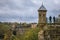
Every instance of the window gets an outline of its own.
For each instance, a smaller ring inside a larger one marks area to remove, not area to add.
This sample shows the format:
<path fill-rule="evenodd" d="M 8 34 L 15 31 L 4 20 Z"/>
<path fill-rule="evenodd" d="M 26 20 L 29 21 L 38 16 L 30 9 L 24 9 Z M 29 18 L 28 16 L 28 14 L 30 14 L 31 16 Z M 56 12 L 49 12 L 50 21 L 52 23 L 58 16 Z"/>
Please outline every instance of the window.
<path fill-rule="evenodd" d="M 41 14 L 38 15 L 41 16 Z"/>
<path fill-rule="evenodd" d="M 45 14 L 42 15 L 45 16 Z"/>

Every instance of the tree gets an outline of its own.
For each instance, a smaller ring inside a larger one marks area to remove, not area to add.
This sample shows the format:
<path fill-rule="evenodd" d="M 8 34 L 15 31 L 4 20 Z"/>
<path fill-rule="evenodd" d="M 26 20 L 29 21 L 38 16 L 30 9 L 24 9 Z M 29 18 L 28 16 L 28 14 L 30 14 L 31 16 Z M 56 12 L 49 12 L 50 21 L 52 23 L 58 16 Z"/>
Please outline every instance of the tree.
<path fill-rule="evenodd" d="M 20 39 L 13 35 L 12 34 L 11 40 L 20 40 Z"/>
<path fill-rule="evenodd" d="M 24 38 L 23 40 L 38 40 L 38 36 L 39 28 L 33 28 L 35 29 L 30 29 L 29 31 L 25 33 Z"/>
<path fill-rule="evenodd" d="M 9 31 L 10 27 L 9 25 L 1 24 L 0 25 L 0 34 L 5 34 L 8 29 Z"/>
<path fill-rule="evenodd" d="M 53 18 L 53 23 L 55 23 L 55 15 Z"/>
<path fill-rule="evenodd" d="M 10 40 L 12 36 L 12 32 L 9 28 L 9 30 L 7 30 L 6 34 L 5 32 L 4 40 Z"/>
<path fill-rule="evenodd" d="M 10 26 L 5 24 L 0 24 L 0 35 L 3 35 L 3 36 L 2 40 L 3 39 L 5 38 L 5 34 L 10 31 L 8 31 L 10 28 Z M 2 37 L 2 36 L 1 36 L 1 37 Z"/>
<path fill-rule="evenodd" d="M 49 20 L 51 24 L 52 22 L 52 17 L 50 15 Z"/>

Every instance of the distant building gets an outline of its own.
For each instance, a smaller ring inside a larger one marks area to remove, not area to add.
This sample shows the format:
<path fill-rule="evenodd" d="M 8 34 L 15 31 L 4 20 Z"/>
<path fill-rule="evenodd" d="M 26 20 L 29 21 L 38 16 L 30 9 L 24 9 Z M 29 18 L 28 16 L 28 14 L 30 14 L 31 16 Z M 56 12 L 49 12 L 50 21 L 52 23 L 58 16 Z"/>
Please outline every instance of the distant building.
<path fill-rule="evenodd" d="M 31 24 L 23 23 L 18 24 L 20 25 L 13 24 L 12 26 L 13 34 L 20 35 L 18 34 L 22 34 L 29 30 L 31 27 L 32 29 Z"/>
<path fill-rule="evenodd" d="M 31 23 L 31 28 L 36 28 L 37 27 L 37 23 Z"/>
<path fill-rule="evenodd" d="M 60 15 L 58 15 L 58 17 L 56 19 L 55 23 L 60 23 Z"/>

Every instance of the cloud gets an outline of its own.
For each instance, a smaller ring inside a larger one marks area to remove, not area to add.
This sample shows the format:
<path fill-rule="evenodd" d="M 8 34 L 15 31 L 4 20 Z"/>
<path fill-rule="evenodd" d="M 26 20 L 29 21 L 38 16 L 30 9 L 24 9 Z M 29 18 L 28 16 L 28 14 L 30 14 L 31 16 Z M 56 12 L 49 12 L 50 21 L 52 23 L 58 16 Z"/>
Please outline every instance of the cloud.
<path fill-rule="evenodd" d="M 47 17 L 51 16 L 55 16 L 59 14 L 60 12 L 60 7 L 59 3 L 60 5 L 60 0 L 42 0 L 44 1 L 40 0 L 0 0 L 0 21 L 10 21 L 14 22 L 12 21 L 23 22 L 38 22 L 38 11 L 37 11 L 42 4 L 42 1 L 44 5 L 48 11 L 47 12 Z"/>

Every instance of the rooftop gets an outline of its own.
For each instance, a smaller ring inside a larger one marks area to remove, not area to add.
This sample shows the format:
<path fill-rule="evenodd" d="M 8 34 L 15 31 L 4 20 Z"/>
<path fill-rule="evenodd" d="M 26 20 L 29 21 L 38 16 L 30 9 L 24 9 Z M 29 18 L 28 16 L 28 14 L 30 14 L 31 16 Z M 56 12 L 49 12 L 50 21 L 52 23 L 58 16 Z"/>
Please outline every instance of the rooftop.
<path fill-rule="evenodd" d="M 40 8 L 38 9 L 41 10 L 46 10 L 46 9 L 43 4 L 42 4 Z"/>

